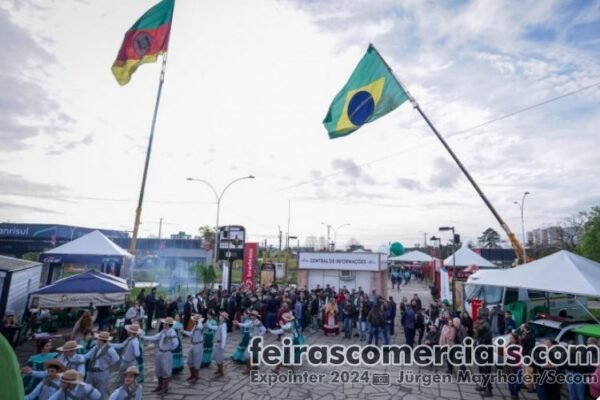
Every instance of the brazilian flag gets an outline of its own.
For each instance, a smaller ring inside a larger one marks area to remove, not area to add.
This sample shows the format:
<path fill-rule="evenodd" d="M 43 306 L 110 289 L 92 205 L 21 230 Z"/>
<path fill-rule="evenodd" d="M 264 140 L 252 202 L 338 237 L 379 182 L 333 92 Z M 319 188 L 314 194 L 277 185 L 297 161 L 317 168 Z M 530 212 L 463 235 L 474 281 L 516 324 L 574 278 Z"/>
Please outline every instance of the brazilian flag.
<path fill-rule="evenodd" d="M 349 80 L 340 92 L 336 95 L 323 122 L 331 139 L 345 136 L 355 131 L 365 124 L 373 121 L 389 113 L 407 100 L 408 96 L 394 76 L 385 62 L 374 47 L 370 45 L 367 51 L 353 72 Z"/>

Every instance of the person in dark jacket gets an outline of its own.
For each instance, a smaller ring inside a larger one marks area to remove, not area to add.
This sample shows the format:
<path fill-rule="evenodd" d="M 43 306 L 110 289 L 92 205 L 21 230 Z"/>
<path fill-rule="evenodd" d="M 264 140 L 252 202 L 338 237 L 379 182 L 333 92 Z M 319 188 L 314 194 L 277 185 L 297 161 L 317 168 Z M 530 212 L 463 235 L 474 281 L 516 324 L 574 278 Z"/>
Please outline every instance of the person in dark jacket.
<path fill-rule="evenodd" d="M 514 320 L 512 318 L 512 314 L 509 310 L 504 313 L 504 334 L 511 334 L 516 328 L 516 324 Z"/>
<path fill-rule="evenodd" d="M 389 331 L 392 336 L 395 334 L 395 320 L 397 313 L 397 305 L 394 301 L 393 297 L 389 295 L 388 306 L 390 316 Z"/>
<path fill-rule="evenodd" d="M 190 320 L 194 306 L 193 308 L 193 296 L 188 294 L 187 299 L 187 300 L 183 307 L 183 322 L 184 330 L 189 330 L 188 328 L 188 324 Z"/>
<path fill-rule="evenodd" d="M 479 319 L 475 325 L 475 329 L 477 334 L 477 338 L 476 345 L 492 345 L 493 338 L 489 323 L 483 319 Z M 483 397 L 493 397 L 492 390 L 491 378 L 486 385 L 478 387 L 477 390 L 480 391 Z M 492 366 L 479 366 L 479 373 L 489 375 L 492 373 Z"/>
<path fill-rule="evenodd" d="M 157 301 L 156 296 L 156 288 L 152 288 L 151 293 L 147 296 L 145 300 L 146 310 L 147 321 L 146 322 L 146 331 L 152 331 L 152 322 L 155 315 Z"/>

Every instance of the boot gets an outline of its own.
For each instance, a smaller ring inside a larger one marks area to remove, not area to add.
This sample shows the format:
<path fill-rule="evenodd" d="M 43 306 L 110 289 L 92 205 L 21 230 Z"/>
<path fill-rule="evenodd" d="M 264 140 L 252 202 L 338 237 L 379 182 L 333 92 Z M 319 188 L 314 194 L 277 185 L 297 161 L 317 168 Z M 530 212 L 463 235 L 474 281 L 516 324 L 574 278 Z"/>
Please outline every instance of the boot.
<path fill-rule="evenodd" d="M 170 378 L 165 378 L 163 379 L 162 394 L 168 394 L 169 386 L 169 385 L 171 378 L 169 377 Z"/>
<path fill-rule="evenodd" d="M 491 397 L 493 396 L 492 391 L 491 389 L 487 389 L 481 393 L 481 396 L 484 397 Z"/>
<path fill-rule="evenodd" d="M 199 379 L 199 369 L 195 368 L 192 369 L 193 376 L 192 380 L 189 382 L 192 384 L 196 384 Z"/>
<path fill-rule="evenodd" d="M 160 392 L 162 389 L 163 382 L 163 378 L 159 377 L 158 378 L 158 386 L 154 389 L 151 391 L 154 393 Z"/>
<path fill-rule="evenodd" d="M 224 365 L 222 364 L 218 364 L 218 376 L 220 377 L 224 377 Z"/>
<path fill-rule="evenodd" d="M 215 364 L 216 366 L 216 370 L 214 374 L 215 377 L 218 377 L 220 374 L 220 364 Z"/>
<path fill-rule="evenodd" d="M 189 368 L 190 372 L 190 376 L 186 379 L 187 382 L 191 382 L 194 378 L 195 373 L 194 372 L 194 368 L 190 367 Z"/>
<path fill-rule="evenodd" d="M 252 367 L 251 369 L 251 365 L 250 358 L 248 358 L 245 365 L 245 369 L 243 373 L 243 374 L 247 375 L 250 374 Z"/>

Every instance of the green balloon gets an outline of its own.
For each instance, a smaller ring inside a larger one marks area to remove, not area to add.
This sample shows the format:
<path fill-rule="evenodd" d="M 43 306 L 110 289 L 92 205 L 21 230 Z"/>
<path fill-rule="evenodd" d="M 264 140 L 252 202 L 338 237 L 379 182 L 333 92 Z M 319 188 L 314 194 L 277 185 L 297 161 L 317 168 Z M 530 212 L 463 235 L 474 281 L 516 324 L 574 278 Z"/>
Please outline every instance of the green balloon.
<path fill-rule="evenodd" d="M 391 244 L 390 249 L 390 254 L 393 256 L 398 256 L 403 255 L 405 251 L 404 247 L 401 243 L 397 242 L 395 242 Z"/>

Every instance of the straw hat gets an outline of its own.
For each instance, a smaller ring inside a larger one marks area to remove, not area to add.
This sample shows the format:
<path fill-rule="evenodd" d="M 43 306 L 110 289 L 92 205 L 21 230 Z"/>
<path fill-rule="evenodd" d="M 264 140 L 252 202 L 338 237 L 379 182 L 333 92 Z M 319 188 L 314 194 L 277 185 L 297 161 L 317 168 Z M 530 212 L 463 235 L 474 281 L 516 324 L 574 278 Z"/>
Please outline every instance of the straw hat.
<path fill-rule="evenodd" d="M 74 351 L 84 347 L 82 346 L 77 344 L 77 342 L 73 340 L 69 341 L 68 341 L 62 346 L 57 348 L 57 351 L 61 352 Z"/>
<path fill-rule="evenodd" d="M 63 363 L 57 359 L 52 359 L 44 362 L 44 368 L 47 369 L 52 367 L 57 369 L 59 373 L 65 371 L 65 367 Z"/>
<path fill-rule="evenodd" d="M 97 339 L 104 341 L 108 341 L 112 340 L 112 336 L 107 332 L 103 331 L 98 332 L 94 333 L 94 337 Z"/>
<path fill-rule="evenodd" d="M 172 317 L 168 317 L 164 319 L 161 319 L 161 323 L 162 322 L 166 325 L 173 325 L 174 323 L 174 321 Z"/>
<path fill-rule="evenodd" d="M 62 383 L 73 384 L 77 384 L 81 382 L 82 382 L 81 378 L 78 372 L 74 370 L 68 370 L 62 374 L 61 377 L 61 381 Z"/>
<path fill-rule="evenodd" d="M 219 313 L 221 319 L 229 320 L 227 319 L 229 319 L 229 317 L 228 313 L 223 311 L 224 312 L 220 312 L 220 315 Z"/>
<path fill-rule="evenodd" d="M 132 375 L 139 376 L 140 374 L 140 372 L 137 366 L 131 366 L 129 367 L 128 367 L 124 374 L 125 375 Z"/>
<path fill-rule="evenodd" d="M 138 334 L 142 333 L 140 326 L 137 324 L 133 324 L 129 325 L 125 325 L 124 329 L 128 332 L 131 333 L 138 335 Z"/>
<path fill-rule="evenodd" d="M 295 319 L 294 315 L 290 312 L 282 314 L 282 318 L 286 321 L 291 321 Z"/>
<path fill-rule="evenodd" d="M 258 318 L 262 316 L 257 312 L 259 311 L 253 310 L 250 312 L 251 317 L 252 316 L 254 316 Z"/>

